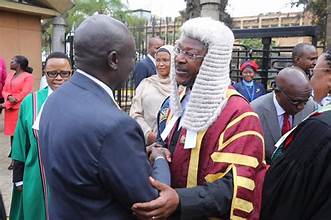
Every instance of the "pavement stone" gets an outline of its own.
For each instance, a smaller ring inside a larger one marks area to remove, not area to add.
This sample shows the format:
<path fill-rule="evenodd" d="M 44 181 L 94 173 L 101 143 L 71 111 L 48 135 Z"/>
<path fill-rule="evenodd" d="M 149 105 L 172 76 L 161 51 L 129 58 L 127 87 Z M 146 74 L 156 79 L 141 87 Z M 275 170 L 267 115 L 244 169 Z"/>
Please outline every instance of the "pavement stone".
<path fill-rule="evenodd" d="M 10 163 L 10 158 L 9 160 L 8 155 L 10 147 L 10 140 L 9 136 L 5 136 L 3 133 L 3 113 L 1 113 L 0 118 L 0 189 L 3 197 L 7 215 L 9 215 L 9 211 L 11 198 L 12 188 L 12 176 L 11 172 L 7 169 Z"/>

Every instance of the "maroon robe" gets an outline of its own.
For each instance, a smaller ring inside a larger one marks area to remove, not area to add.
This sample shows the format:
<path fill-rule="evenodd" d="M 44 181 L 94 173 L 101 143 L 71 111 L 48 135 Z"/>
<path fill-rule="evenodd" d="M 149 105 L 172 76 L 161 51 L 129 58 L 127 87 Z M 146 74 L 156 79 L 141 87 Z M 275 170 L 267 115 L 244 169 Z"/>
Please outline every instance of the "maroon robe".
<path fill-rule="evenodd" d="M 207 182 L 213 182 L 220 179 L 230 171 L 232 171 L 234 189 L 230 215 L 230 219 L 236 219 L 236 217 L 248 219 L 259 219 L 261 204 L 261 198 L 263 182 L 266 169 L 264 150 L 264 141 L 261 126 L 257 114 L 253 112 L 247 101 L 243 98 L 230 86 L 227 93 L 228 98 L 227 103 L 215 122 L 205 131 L 199 132 L 197 136 L 197 143 L 195 148 L 191 149 L 184 149 L 186 129 L 181 130 L 173 155 L 171 165 L 172 183 L 172 187 L 177 188 L 188 188 L 203 184 Z M 177 126 L 175 126 L 165 141 L 169 145 Z M 171 111 L 168 115 L 168 122 L 172 116 Z"/>

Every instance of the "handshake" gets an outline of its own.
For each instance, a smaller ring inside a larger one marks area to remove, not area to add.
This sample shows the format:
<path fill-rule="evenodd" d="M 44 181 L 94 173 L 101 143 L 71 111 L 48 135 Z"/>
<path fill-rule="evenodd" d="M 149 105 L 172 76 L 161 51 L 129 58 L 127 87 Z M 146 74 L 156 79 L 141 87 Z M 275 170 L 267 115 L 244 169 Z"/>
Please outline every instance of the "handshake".
<path fill-rule="evenodd" d="M 146 147 L 147 154 L 150 162 L 152 165 L 154 162 L 154 161 L 160 158 L 166 159 L 169 162 L 171 162 L 171 155 L 170 151 L 166 148 L 164 148 L 161 144 L 157 143 L 154 143 Z"/>

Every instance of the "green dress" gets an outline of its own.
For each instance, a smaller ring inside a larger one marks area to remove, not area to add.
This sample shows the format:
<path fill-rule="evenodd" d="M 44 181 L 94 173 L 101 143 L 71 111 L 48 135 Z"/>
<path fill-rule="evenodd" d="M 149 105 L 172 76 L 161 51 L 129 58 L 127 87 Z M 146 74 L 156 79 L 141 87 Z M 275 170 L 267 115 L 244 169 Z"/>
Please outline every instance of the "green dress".
<path fill-rule="evenodd" d="M 33 123 L 33 97 L 30 93 L 23 101 L 20 108 L 18 121 L 16 127 L 12 149 L 12 159 L 23 162 L 24 163 L 23 186 L 23 191 L 21 192 L 17 191 L 15 186 L 13 187 L 12 200 L 10 212 L 10 220 L 46 220 L 44 199 L 41 176 L 39 163 L 38 148 L 37 141 L 34 135 L 32 127 Z M 36 92 L 37 100 L 37 106 L 38 112 L 48 96 L 48 87 L 45 88 Z"/>

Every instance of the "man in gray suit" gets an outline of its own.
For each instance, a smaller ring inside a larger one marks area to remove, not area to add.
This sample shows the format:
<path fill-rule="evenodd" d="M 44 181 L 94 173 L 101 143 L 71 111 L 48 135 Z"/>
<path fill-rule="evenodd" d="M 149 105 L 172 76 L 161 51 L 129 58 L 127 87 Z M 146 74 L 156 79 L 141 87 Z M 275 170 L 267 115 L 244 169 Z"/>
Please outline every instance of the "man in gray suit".
<path fill-rule="evenodd" d="M 310 98 L 312 89 L 307 78 L 302 70 L 294 67 L 288 67 L 280 71 L 276 78 L 276 87 L 274 92 L 262 96 L 250 103 L 255 112 L 259 115 L 262 125 L 264 133 L 265 142 L 266 160 L 269 165 L 270 163 L 272 154 L 275 149 L 275 144 L 283 134 L 301 122 L 306 117 L 315 110 L 315 104 Z"/>

